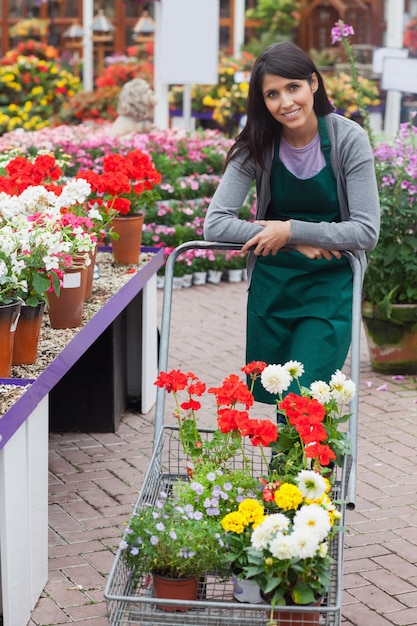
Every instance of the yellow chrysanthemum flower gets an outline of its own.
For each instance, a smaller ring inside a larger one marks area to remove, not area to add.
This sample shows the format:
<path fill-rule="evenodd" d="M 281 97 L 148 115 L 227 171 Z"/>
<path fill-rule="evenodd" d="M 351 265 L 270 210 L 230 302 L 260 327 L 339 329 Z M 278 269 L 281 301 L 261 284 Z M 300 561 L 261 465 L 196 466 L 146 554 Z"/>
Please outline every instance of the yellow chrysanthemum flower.
<path fill-rule="evenodd" d="M 244 531 L 247 524 L 245 517 L 238 511 L 233 511 L 225 516 L 221 521 L 221 525 L 226 532 L 233 532 L 237 534 L 242 534 Z"/>
<path fill-rule="evenodd" d="M 284 483 L 276 490 L 274 496 L 275 502 L 279 508 L 285 511 L 290 510 L 296 510 L 303 501 L 303 496 L 301 490 L 296 486 L 289 483 Z"/>
<path fill-rule="evenodd" d="M 238 511 L 245 517 L 247 524 L 252 523 L 260 524 L 264 517 L 264 509 L 262 505 L 258 501 L 254 499 L 246 499 L 240 503 L 238 507 Z"/>

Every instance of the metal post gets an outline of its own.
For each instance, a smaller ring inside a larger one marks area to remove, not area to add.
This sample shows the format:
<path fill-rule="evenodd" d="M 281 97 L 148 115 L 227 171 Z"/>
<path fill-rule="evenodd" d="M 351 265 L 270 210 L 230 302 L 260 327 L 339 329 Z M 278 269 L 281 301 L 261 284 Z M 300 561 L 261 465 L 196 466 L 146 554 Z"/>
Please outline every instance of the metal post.
<path fill-rule="evenodd" d="M 93 0 L 84 0 L 83 5 L 83 61 L 83 85 L 84 91 L 93 91 L 93 49 L 92 32 L 93 10 Z"/>

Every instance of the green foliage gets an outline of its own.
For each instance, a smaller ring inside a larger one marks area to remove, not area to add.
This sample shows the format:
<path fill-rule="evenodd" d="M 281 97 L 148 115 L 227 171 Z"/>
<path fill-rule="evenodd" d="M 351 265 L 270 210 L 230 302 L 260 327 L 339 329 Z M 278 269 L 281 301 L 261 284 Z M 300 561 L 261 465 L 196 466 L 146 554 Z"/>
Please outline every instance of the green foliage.
<path fill-rule="evenodd" d="M 368 263 L 364 281 L 364 299 L 383 308 L 381 303 L 385 301 L 385 311 L 389 313 L 387 305 L 391 303 L 404 304 L 417 302 L 417 189 L 415 183 L 417 175 L 417 147 L 416 138 L 417 128 L 410 123 L 403 125 L 394 143 L 382 143 L 375 149 L 376 165 L 376 172 L 380 194 L 381 210 L 381 224 L 379 240 L 375 249 L 367 253 Z"/>
<path fill-rule="evenodd" d="M 306 3 L 304 0 L 258 0 L 255 7 L 246 11 L 246 17 L 250 19 L 261 20 L 262 24 L 260 28 L 262 31 L 266 28 L 271 32 L 275 34 L 289 34 L 299 25 L 301 16 L 300 12 Z"/>

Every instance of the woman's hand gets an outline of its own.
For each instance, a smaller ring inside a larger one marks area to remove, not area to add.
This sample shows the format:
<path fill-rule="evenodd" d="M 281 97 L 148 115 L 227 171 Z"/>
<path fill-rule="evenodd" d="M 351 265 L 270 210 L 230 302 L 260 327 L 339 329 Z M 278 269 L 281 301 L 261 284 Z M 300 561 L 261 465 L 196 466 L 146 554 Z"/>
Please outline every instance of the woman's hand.
<path fill-rule="evenodd" d="M 296 250 L 310 259 L 318 259 L 325 258 L 326 260 L 330 260 L 334 257 L 340 259 L 342 255 L 340 251 L 336 250 L 330 250 L 306 244 L 296 244 Z"/>
<path fill-rule="evenodd" d="M 252 249 L 255 254 L 261 256 L 268 256 L 270 253 L 274 255 L 287 243 L 290 236 L 290 221 L 262 220 L 254 222 L 264 227 L 263 230 L 246 242 L 242 248 L 242 252 L 245 253 Z"/>

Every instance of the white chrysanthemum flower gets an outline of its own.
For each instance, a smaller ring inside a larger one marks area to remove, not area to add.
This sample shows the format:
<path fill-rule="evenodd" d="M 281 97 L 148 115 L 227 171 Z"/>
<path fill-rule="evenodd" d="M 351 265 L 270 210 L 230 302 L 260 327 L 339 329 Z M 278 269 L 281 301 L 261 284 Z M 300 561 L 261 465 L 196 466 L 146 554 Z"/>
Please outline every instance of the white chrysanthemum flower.
<path fill-rule="evenodd" d="M 301 362 L 293 360 L 291 360 L 284 364 L 285 369 L 286 368 L 290 375 L 292 379 L 298 379 L 304 372 L 304 366 Z"/>
<path fill-rule="evenodd" d="M 281 365 L 273 364 L 266 367 L 261 374 L 261 382 L 266 391 L 272 394 L 281 394 L 290 386 L 292 378 L 287 369 Z"/>
<path fill-rule="evenodd" d="M 290 559 L 297 555 L 296 546 L 292 535 L 285 535 L 279 532 L 274 539 L 270 542 L 269 549 L 272 555 L 276 558 L 281 560 Z"/>
<path fill-rule="evenodd" d="M 346 377 L 339 369 L 332 376 L 330 382 L 331 396 L 335 399 L 338 404 L 342 404 L 350 402 L 354 396 L 356 392 L 356 386 L 354 382 Z"/>
<path fill-rule="evenodd" d="M 276 513 L 277 514 L 272 514 L 266 517 L 263 522 L 254 529 L 252 534 L 251 541 L 252 545 L 258 550 L 261 550 L 267 547 L 269 543 L 276 534 L 287 531 L 289 524 L 289 519 L 284 514 Z"/>
<path fill-rule="evenodd" d="M 311 500 L 318 500 L 326 491 L 327 485 L 323 476 L 317 472 L 310 470 L 303 470 L 299 472 L 296 481 L 298 486 L 304 498 Z"/>
<path fill-rule="evenodd" d="M 319 402 L 323 404 L 328 403 L 331 399 L 331 393 L 330 386 L 326 382 L 319 380 L 311 383 L 310 388 L 310 392 L 311 396 Z"/>
<path fill-rule="evenodd" d="M 292 537 L 293 542 L 293 546 L 296 551 L 295 557 L 303 559 L 310 558 L 315 556 L 319 548 L 320 542 L 318 542 L 317 537 L 314 533 L 310 533 L 308 529 L 304 528 L 293 532 Z"/>
<path fill-rule="evenodd" d="M 325 509 L 316 504 L 302 506 L 297 512 L 294 517 L 293 526 L 294 532 L 299 530 L 306 529 L 311 533 L 316 535 L 318 541 L 324 540 L 327 536 L 331 529 L 331 525 L 329 515 Z"/>

